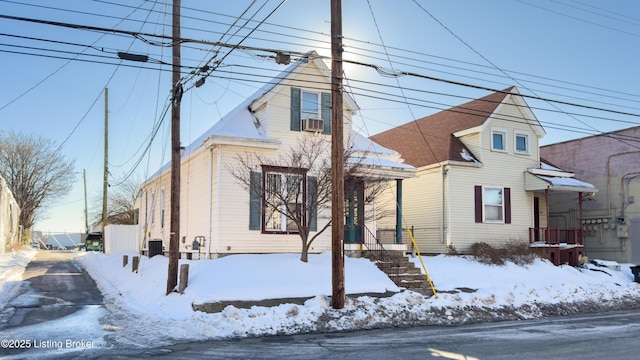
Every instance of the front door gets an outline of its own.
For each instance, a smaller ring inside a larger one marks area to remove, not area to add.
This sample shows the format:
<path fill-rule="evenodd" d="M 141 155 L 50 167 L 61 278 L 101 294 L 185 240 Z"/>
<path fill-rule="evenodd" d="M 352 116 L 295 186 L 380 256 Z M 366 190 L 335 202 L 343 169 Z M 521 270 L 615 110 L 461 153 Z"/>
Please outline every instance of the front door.
<path fill-rule="evenodd" d="M 345 243 L 357 244 L 363 242 L 364 212 L 364 182 L 360 179 L 351 179 L 345 182 L 345 203 L 346 211 L 344 233 Z"/>

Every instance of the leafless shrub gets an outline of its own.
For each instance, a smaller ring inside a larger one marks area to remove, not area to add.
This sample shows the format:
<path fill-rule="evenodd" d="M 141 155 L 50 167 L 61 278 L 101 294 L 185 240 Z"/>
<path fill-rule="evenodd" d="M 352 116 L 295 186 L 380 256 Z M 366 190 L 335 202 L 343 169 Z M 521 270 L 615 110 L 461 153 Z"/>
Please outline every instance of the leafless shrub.
<path fill-rule="evenodd" d="M 533 263 L 538 256 L 532 253 L 528 244 L 520 241 L 510 241 L 500 248 L 496 248 L 484 242 L 474 243 L 471 247 L 471 255 L 475 256 L 479 262 L 486 264 L 503 265 L 508 261 L 509 261 L 521 266 L 527 265 Z"/>

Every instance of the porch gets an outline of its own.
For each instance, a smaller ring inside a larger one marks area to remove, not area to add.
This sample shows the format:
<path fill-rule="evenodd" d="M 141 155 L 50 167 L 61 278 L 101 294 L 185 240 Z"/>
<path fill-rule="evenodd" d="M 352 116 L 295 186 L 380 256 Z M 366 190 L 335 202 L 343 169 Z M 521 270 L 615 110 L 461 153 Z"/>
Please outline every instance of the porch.
<path fill-rule="evenodd" d="M 529 237 L 530 247 L 532 251 L 541 257 L 549 260 L 555 265 L 568 264 L 572 266 L 576 266 L 580 265 L 580 259 L 584 254 L 584 229 L 535 228 L 529 228 Z"/>
<path fill-rule="evenodd" d="M 556 265 L 565 264 L 576 266 L 580 265 L 580 259 L 584 254 L 583 206 L 585 193 L 589 196 L 599 190 L 593 185 L 574 178 L 574 174 L 562 170 L 542 162 L 540 169 L 530 169 L 525 175 L 525 190 L 533 193 L 533 204 L 534 226 L 529 229 L 529 240 L 532 251 Z"/>

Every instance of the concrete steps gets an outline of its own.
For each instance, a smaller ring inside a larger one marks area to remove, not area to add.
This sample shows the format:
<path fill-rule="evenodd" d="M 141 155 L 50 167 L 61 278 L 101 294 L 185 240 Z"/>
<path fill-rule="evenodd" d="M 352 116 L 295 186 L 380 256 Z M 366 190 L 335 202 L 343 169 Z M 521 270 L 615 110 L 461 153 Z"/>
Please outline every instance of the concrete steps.
<path fill-rule="evenodd" d="M 379 269 L 386 273 L 389 277 L 397 286 L 401 287 L 422 293 L 426 295 L 433 295 L 427 280 L 426 275 L 422 274 L 420 269 L 412 262 L 402 252 L 386 250 L 382 251 L 372 251 L 368 250 L 363 252 L 362 256 L 367 258 L 374 262 Z"/>

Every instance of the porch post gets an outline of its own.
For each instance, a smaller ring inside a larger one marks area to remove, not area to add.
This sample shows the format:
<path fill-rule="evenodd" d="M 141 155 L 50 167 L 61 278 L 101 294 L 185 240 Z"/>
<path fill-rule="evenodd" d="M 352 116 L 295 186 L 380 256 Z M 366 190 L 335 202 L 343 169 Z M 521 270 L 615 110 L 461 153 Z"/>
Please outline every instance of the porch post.
<path fill-rule="evenodd" d="M 550 230 L 550 217 L 549 210 L 550 212 L 549 197 L 549 188 L 545 189 L 545 197 L 546 217 L 546 222 L 545 239 L 545 243 L 549 244 L 551 239 L 550 238 L 551 233 Z"/>
<path fill-rule="evenodd" d="M 582 220 L 583 222 L 583 192 L 579 192 L 579 220 L 577 226 L 578 224 L 578 238 L 579 244 L 584 244 L 583 231 Z"/>
<path fill-rule="evenodd" d="M 355 243 L 355 208 L 354 193 L 352 190 L 348 190 L 348 212 L 347 216 L 346 223 L 347 234 L 345 240 L 346 243 Z"/>
<path fill-rule="evenodd" d="M 396 196 L 397 200 L 396 205 L 396 244 L 402 244 L 402 179 L 397 179 L 396 182 L 397 193 Z"/>

